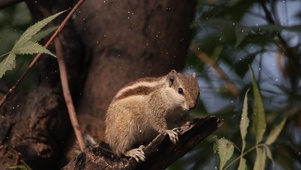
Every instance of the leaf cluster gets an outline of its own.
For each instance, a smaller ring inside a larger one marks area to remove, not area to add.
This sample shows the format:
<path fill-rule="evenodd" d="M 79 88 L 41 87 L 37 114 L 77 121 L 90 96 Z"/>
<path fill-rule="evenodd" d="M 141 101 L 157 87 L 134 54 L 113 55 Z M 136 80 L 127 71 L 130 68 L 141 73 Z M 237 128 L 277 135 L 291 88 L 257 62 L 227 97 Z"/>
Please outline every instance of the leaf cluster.
<path fill-rule="evenodd" d="M 265 140 L 263 140 L 264 135 L 266 130 L 266 115 L 264 109 L 262 100 L 258 85 L 252 70 L 252 80 L 254 101 L 253 106 L 253 112 L 251 116 L 252 124 L 252 131 L 255 137 L 255 144 L 246 151 L 247 140 L 246 142 L 246 137 L 248 133 L 248 129 L 250 120 L 248 114 L 248 89 L 245 95 L 244 101 L 240 123 L 240 131 L 242 143 L 240 150 L 240 155 L 230 163 L 226 164 L 230 159 L 233 155 L 234 151 L 234 143 L 224 138 L 218 139 L 217 138 L 214 146 L 214 150 L 218 152 L 220 160 L 220 170 L 227 169 L 231 166 L 236 162 L 239 161 L 237 170 L 243 170 L 247 169 L 247 162 L 244 156 L 249 153 L 255 150 L 256 152 L 256 158 L 253 167 L 254 170 L 261 170 L 265 169 L 266 158 L 268 158 L 273 161 L 273 158 L 271 153 L 270 146 L 275 142 L 284 126 L 287 118 L 285 116 L 280 123 L 275 126 L 267 136 Z"/>

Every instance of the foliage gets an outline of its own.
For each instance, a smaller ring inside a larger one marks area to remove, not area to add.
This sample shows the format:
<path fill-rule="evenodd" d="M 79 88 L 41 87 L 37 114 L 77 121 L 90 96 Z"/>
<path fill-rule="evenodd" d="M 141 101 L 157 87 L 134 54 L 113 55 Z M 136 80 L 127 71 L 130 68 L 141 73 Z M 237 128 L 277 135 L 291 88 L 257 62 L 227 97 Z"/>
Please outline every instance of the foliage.
<path fill-rule="evenodd" d="M 285 1 L 259 1 L 255 0 L 245 1 L 229 1 L 219 0 L 215 1 L 199 0 L 196 17 L 193 27 L 195 31 L 193 42 L 202 53 L 207 56 L 207 61 L 202 60 L 198 54 L 191 50 L 187 60 L 187 67 L 191 70 L 198 72 L 201 91 L 201 101 L 194 115 L 202 117 L 213 114 L 224 120 L 224 126 L 214 134 L 231 140 L 236 149 L 230 159 L 225 166 L 229 166 L 233 159 L 239 158 L 228 169 L 245 169 L 245 165 L 249 169 L 259 165 L 265 164 L 266 170 L 275 167 L 279 169 L 300 169 L 301 163 L 299 156 L 301 143 L 295 138 L 300 138 L 300 124 L 296 122 L 300 115 L 301 90 L 300 81 L 300 75 L 293 77 L 289 74 L 298 73 L 300 61 L 301 41 L 301 10 L 296 7 L 301 5 L 300 1 L 289 0 Z M 187 163 L 191 169 L 217 169 L 218 155 L 212 155 L 212 150 L 201 148 L 209 146 L 202 143 L 193 153 L 186 156 L 179 164 Z M 240 95 L 233 95 L 230 90 L 225 78 L 218 76 L 216 66 L 220 68 L 226 77 L 231 80 L 234 86 L 240 91 Z M 255 98 L 243 99 L 246 92 L 251 86 L 257 86 L 258 90 L 250 90 L 250 94 Z M 291 67 L 297 67 L 296 72 L 288 72 Z M 296 58 L 295 62 L 288 64 L 292 58 Z M 299 85 L 293 86 L 293 78 Z M 214 142 L 213 138 L 208 138 L 207 142 Z M 190 163 L 189 159 L 194 159 L 197 163 Z M 244 118 L 248 112 L 257 114 L 248 114 L 248 119 Z M 251 70 L 249 66 L 253 68 L 253 74 L 249 74 Z M 264 7 L 268 10 L 269 14 L 265 13 Z M 214 68 L 209 62 L 215 63 Z M 284 133 L 279 134 L 282 128 Z M 199 157 L 199 160 L 192 156 Z M 240 112 L 243 107 L 243 113 Z"/>
<path fill-rule="evenodd" d="M 16 65 L 15 58 L 16 60 L 16 55 L 32 54 L 41 53 L 45 53 L 55 57 L 55 55 L 50 52 L 50 51 L 39 44 L 36 42 L 38 41 L 49 33 L 55 29 L 52 28 L 48 29 L 42 32 L 39 32 L 41 29 L 58 16 L 64 12 L 61 12 L 54 15 L 48 17 L 38 22 L 27 29 L 16 42 L 11 51 L 7 54 L 0 56 L 0 79 L 6 72 L 6 71 L 14 69 Z"/>
<path fill-rule="evenodd" d="M 249 169 L 261 164 L 266 162 L 266 169 L 270 169 L 274 166 L 279 169 L 300 169 L 301 165 L 300 156 L 300 140 L 296 140 L 300 135 L 300 124 L 296 121 L 300 116 L 301 91 L 300 80 L 300 67 L 296 67 L 300 64 L 301 44 L 301 9 L 296 7 L 301 5 L 300 1 L 291 0 L 283 1 L 261 1 L 253 0 L 247 1 L 199 0 L 195 21 L 192 25 L 195 31 L 193 42 L 202 53 L 211 60 L 203 61 L 192 49 L 189 53 L 187 63 L 188 68 L 199 73 L 201 92 L 201 101 L 195 115 L 202 117 L 213 114 L 224 120 L 224 126 L 214 134 L 231 140 L 236 149 L 230 159 L 225 166 L 229 165 L 234 159 L 239 158 L 229 169 L 244 169 L 244 164 Z M 217 155 L 212 155 L 212 149 L 205 149 L 209 145 L 204 143 L 178 163 L 185 167 L 193 167 L 190 169 L 214 169 L 219 164 Z M 231 94 L 227 82 L 216 74 L 216 68 L 211 66 L 207 61 L 212 62 L 224 72 L 225 77 L 231 80 L 240 93 L 236 96 Z M 252 87 L 261 88 L 258 92 L 251 90 L 249 94 L 254 98 L 244 99 L 246 91 Z M 287 154 L 275 154 L 280 147 Z M 259 157 L 264 155 L 267 160 L 261 159 L 255 159 L 257 153 Z M 207 142 L 214 142 L 213 138 L 208 138 Z M 247 111 L 251 114 L 245 119 Z M 295 66 L 295 71 L 288 71 Z M 254 69 L 252 74 L 249 65 Z M 247 152 L 244 156 L 240 158 L 241 154 Z M 294 62 L 288 62 L 295 57 Z M 294 87 L 293 82 L 299 82 Z M 200 161 L 196 163 L 187 160 Z M 256 78 L 256 83 L 251 80 Z M 284 132 L 280 135 L 281 128 Z M 240 112 L 243 107 L 243 114 Z"/>
<path fill-rule="evenodd" d="M 277 138 L 282 130 L 287 118 L 285 116 L 279 124 L 275 126 L 269 134 L 265 141 L 262 140 L 264 134 L 266 129 L 266 125 L 265 112 L 263 106 L 262 99 L 255 79 L 252 80 L 253 88 L 253 94 L 254 98 L 252 118 L 254 133 L 256 140 L 255 145 L 250 147 L 246 152 L 245 147 L 248 142 L 246 139 L 247 131 L 249 124 L 248 111 L 247 113 L 248 107 L 248 89 L 245 95 L 243 109 L 240 124 L 240 130 L 242 143 L 242 147 L 239 151 L 241 152 L 239 156 L 226 166 L 226 162 L 232 157 L 233 153 L 233 146 L 231 142 L 223 138 L 216 140 L 214 148 L 215 149 L 217 148 L 220 159 L 220 170 L 227 169 L 237 161 L 239 160 L 238 170 L 242 170 L 247 169 L 247 162 L 244 156 L 254 150 L 256 150 L 256 157 L 253 170 L 264 170 L 267 157 L 273 161 L 272 155 L 270 150 L 270 146 L 274 143 Z M 253 71 L 251 76 L 254 77 Z"/>

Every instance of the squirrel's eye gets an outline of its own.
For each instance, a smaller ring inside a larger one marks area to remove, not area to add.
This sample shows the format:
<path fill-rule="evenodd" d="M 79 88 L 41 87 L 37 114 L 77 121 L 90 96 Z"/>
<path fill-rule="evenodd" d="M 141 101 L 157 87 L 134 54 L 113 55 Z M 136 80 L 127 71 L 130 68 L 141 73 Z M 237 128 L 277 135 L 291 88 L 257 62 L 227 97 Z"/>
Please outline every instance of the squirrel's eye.
<path fill-rule="evenodd" d="M 183 94 L 183 89 L 181 88 L 179 88 L 178 91 L 179 94 Z"/>

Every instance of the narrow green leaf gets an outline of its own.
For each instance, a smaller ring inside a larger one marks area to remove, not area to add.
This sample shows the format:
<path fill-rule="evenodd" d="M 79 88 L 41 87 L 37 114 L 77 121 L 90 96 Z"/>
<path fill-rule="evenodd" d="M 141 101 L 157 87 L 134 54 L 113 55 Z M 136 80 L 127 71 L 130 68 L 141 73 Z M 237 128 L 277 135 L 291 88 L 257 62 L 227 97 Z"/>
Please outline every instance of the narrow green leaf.
<path fill-rule="evenodd" d="M 252 29 L 257 30 L 275 31 L 279 31 L 280 32 L 284 30 L 290 31 L 293 32 L 301 32 L 301 25 L 288 26 L 284 26 L 278 25 L 268 24 L 270 25 L 255 26 L 251 27 Z"/>
<path fill-rule="evenodd" d="M 218 169 L 222 170 L 226 163 L 232 156 L 234 151 L 234 147 L 231 141 L 228 140 L 224 138 L 220 138 L 222 139 L 217 139 L 215 143 L 216 143 L 217 152 L 218 152 L 220 160 L 220 168 Z"/>
<path fill-rule="evenodd" d="M 214 136 L 213 138 L 215 142 L 213 144 L 213 152 L 216 153 L 218 152 L 218 146 L 217 142 L 218 140 L 217 136 Z"/>
<path fill-rule="evenodd" d="M 11 166 L 7 168 L 9 169 L 14 169 L 27 170 L 27 168 L 23 165 L 14 165 L 16 166 Z"/>
<path fill-rule="evenodd" d="M 14 169 L 29 170 L 33 170 L 22 160 L 20 160 L 21 164 L 19 165 L 11 166 L 7 168 L 9 169 Z"/>
<path fill-rule="evenodd" d="M 272 162 L 274 168 L 275 164 L 270 150 L 269 146 L 265 145 L 265 149 L 267 154 L 267 156 Z"/>
<path fill-rule="evenodd" d="M 28 41 L 30 42 L 28 42 L 21 47 L 14 49 L 13 53 L 22 55 L 25 54 L 30 54 L 45 53 L 50 55 L 54 57 L 57 57 L 47 49 L 40 45 L 40 44 L 32 42 Z"/>
<path fill-rule="evenodd" d="M 16 66 L 16 55 L 12 53 L 8 53 L 10 54 L 6 56 L 1 59 L 0 60 L 0 78 L 4 75 L 6 71 L 14 69 Z"/>
<path fill-rule="evenodd" d="M 240 124 L 240 131 L 241 135 L 242 143 L 241 153 L 243 153 L 245 148 L 246 142 L 245 143 L 245 138 L 247 134 L 247 129 L 249 125 L 248 110 L 248 99 L 247 94 L 248 96 L 249 89 L 248 89 L 245 94 L 244 102 L 243 107 L 241 119 Z"/>
<path fill-rule="evenodd" d="M 14 69 L 16 65 L 15 61 L 16 57 L 17 56 L 13 53 L 10 53 L 9 55 L 0 59 L 0 78 L 4 75 L 6 71 Z"/>
<path fill-rule="evenodd" d="M 267 138 L 266 142 L 264 142 L 268 145 L 271 145 L 277 138 L 282 130 L 287 118 L 288 117 L 284 117 L 280 123 L 274 128 L 273 128 Z"/>
<path fill-rule="evenodd" d="M 240 130 L 242 142 L 241 154 L 240 159 L 238 170 L 243 170 L 247 169 L 246 166 L 246 161 L 243 157 L 243 155 L 246 144 L 245 138 L 247 133 L 247 129 L 249 125 L 248 110 L 248 95 L 249 89 L 248 89 L 245 94 L 244 102 L 243 107 L 241 119 L 240 124 Z"/>
<path fill-rule="evenodd" d="M 264 170 L 265 167 L 266 155 L 265 149 L 261 147 L 257 147 L 256 150 L 257 153 L 255 162 L 254 167 L 253 169 L 256 170 Z"/>
<path fill-rule="evenodd" d="M 54 26 L 50 27 L 46 29 L 41 31 L 34 35 L 33 36 L 31 40 L 33 42 L 37 42 L 41 40 L 43 38 L 47 36 L 51 33 L 55 31 L 58 27 L 59 26 Z"/>
<path fill-rule="evenodd" d="M 240 160 L 239 165 L 237 170 L 247 170 L 246 161 L 243 157 L 240 157 Z"/>
<path fill-rule="evenodd" d="M 56 14 L 50 16 L 36 23 L 30 27 L 24 32 L 16 43 L 15 46 L 17 47 L 21 46 L 32 39 L 33 36 L 38 32 L 45 26 L 54 19 L 65 11 L 61 11 L 63 12 L 60 12 Z"/>
<path fill-rule="evenodd" d="M 257 84 L 252 68 L 250 67 L 252 75 L 253 94 L 254 96 L 253 115 L 252 114 L 253 129 L 255 133 L 256 139 L 256 143 L 258 144 L 262 139 L 266 129 L 266 120 L 263 103 L 260 91 Z"/>

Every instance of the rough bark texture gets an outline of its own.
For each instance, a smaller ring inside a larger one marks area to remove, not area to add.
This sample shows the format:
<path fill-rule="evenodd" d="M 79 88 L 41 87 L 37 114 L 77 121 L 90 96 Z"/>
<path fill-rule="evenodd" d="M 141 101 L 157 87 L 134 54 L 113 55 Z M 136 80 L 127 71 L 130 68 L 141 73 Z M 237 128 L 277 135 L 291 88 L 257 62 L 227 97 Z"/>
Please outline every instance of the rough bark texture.
<path fill-rule="evenodd" d="M 6 102 L 4 106 L 0 108 L 0 113 L 2 117 L 0 120 L 0 158 L 0 169 L 7 169 L 7 167 L 20 164 L 20 160 L 24 160 L 32 169 L 58 169 L 63 166 L 62 161 L 65 157 L 64 150 L 69 137 L 73 132 L 71 128 L 70 123 L 61 89 L 58 66 L 55 58 L 47 56 L 43 56 L 38 62 L 35 69 L 35 89 L 28 93 L 16 92 L 13 97 Z M 80 68 L 82 54 L 79 39 L 71 23 L 64 29 L 60 35 L 60 39 L 65 52 L 64 56 L 67 62 L 67 66 L 69 70 L 69 80 L 72 84 L 73 93 L 79 87 L 74 84 L 80 84 L 80 82 L 76 82 Z M 53 14 L 68 8 L 71 1 L 41 1 L 37 3 L 33 0 L 28 0 L 27 3 L 35 19 L 39 20 Z M 64 14 L 52 23 L 52 25 L 60 23 L 66 14 Z M 1 92 L 6 92 L 7 90 L 1 88 Z"/>
<path fill-rule="evenodd" d="M 117 1 L 109 1 L 87 0 L 59 36 L 64 49 L 64 57 L 67 65 L 68 77 L 71 91 L 83 133 L 88 133 L 92 135 L 99 141 L 103 139 L 104 121 L 105 111 L 109 103 L 117 91 L 125 84 L 140 77 L 164 75 L 172 69 L 180 71 L 183 67 L 190 40 L 190 24 L 194 16 L 195 1 L 168 0 L 164 1 L 152 1 L 148 0 L 140 1 L 133 0 Z M 5 169 L 10 166 L 19 164 L 21 159 L 34 169 L 57 169 L 67 162 L 67 154 L 72 158 L 74 139 L 61 89 L 58 66 L 56 59 L 45 56 L 40 59 L 36 68 L 35 89 L 28 93 L 16 92 L 0 109 L 1 118 L 0 123 L 0 169 Z M 52 1 L 44 0 L 38 1 L 28 0 L 26 1 L 35 19 L 39 20 L 55 13 L 71 7 L 73 1 L 59 0 Z M 1 79 L 0 96 L 9 89 Z M 52 25 L 60 23 L 65 15 L 61 15 Z"/>

